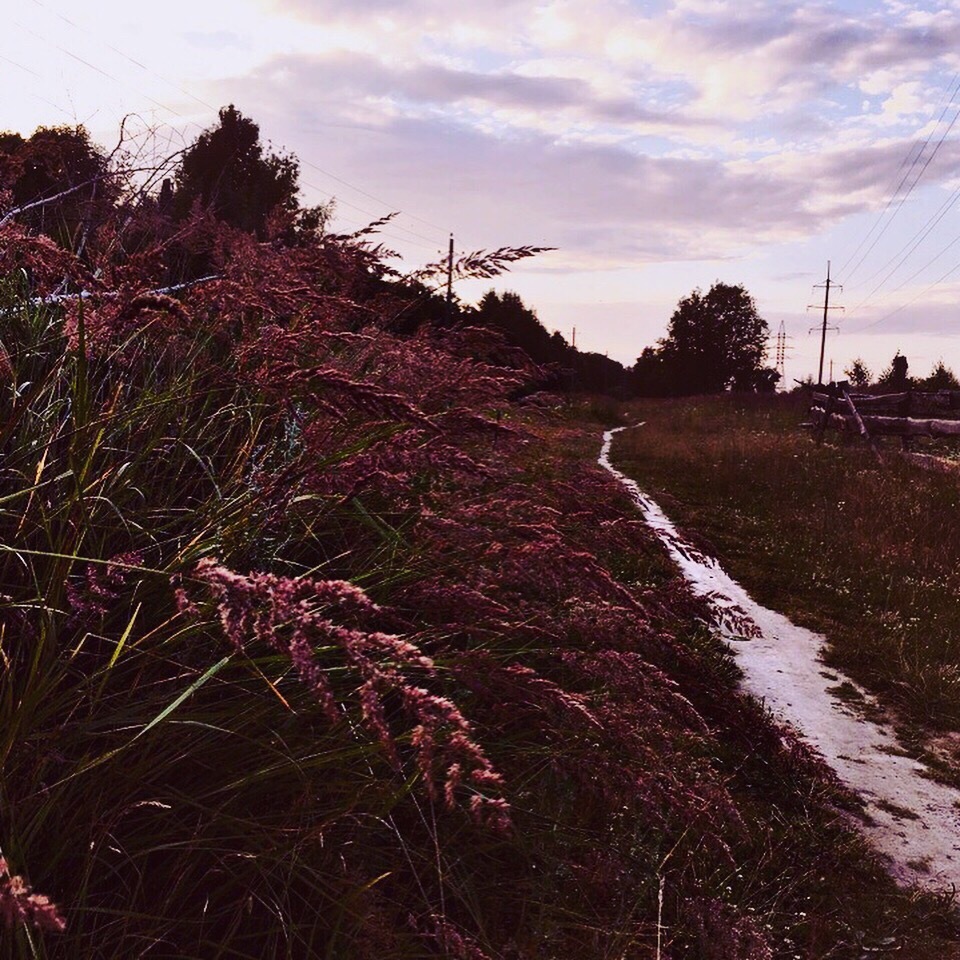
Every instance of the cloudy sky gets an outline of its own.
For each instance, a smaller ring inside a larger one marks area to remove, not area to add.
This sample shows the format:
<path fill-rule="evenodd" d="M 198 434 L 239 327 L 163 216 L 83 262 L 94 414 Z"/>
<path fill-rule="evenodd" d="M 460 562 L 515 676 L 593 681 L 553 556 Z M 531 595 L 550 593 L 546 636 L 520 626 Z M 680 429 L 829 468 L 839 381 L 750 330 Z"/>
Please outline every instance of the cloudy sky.
<path fill-rule="evenodd" d="M 718 280 L 746 284 L 775 333 L 782 322 L 790 339 L 787 378 L 816 373 L 819 313 L 809 310 L 831 259 L 834 280 L 844 284 L 827 350 L 839 370 L 858 354 L 877 370 L 899 349 L 921 375 L 940 357 L 960 369 L 960 121 L 960 0 L 843 0 L 802 4 L 777 0 L 422 0 L 170 0 L 162 8 L 133 0 L 20 0 L 0 37 L 0 127 L 29 133 L 39 124 L 83 122 L 101 143 L 113 145 L 120 119 L 130 112 L 174 143 L 188 141 L 215 121 L 217 107 L 230 102 L 259 122 L 263 137 L 300 157 L 307 201 L 336 197 L 342 227 L 357 226 L 394 209 L 402 212 L 383 238 L 411 265 L 434 259 L 452 230 L 460 250 L 530 242 L 560 249 L 519 267 L 498 287 L 518 290 L 549 328 L 627 363 L 661 335 L 678 298 Z M 458 294 L 474 302 L 490 284 L 465 283 Z"/>

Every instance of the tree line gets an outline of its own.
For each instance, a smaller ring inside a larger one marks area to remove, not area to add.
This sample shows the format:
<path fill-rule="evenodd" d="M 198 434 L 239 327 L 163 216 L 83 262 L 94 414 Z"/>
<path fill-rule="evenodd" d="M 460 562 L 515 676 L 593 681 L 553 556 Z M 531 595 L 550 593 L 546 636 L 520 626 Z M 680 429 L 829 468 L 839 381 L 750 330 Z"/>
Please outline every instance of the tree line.
<path fill-rule="evenodd" d="M 166 283 L 172 285 L 200 278 L 216 269 L 216 223 L 241 231 L 264 243 L 293 247 L 321 240 L 328 230 L 335 202 L 307 207 L 300 202 L 299 163 L 294 155 L 273 152 L 262 145 L 258 124 L 231 105 L 221 108 L 217 122 L 183 150 L 172 165 L 136 170 L 134 161 L 117 150 L 107 153 L 93 142 L 84 127 L 40 127 L 30 137 L 0 132 L 0 202 L 28 229 L 83 257 L 89 236 L 119 211 L 127 214 L 126 230 L 117 240 L 120 255 L 132 259 L 161 244 Z M 506 343 L 523 351 L 542 371 L 537 387 L 562 392 L 579 391 L 624 396 L 697 394 L 728 390 L 773 391 L 779 374 L 765 365 L 768 328 L 746 288 L 717 282 L 705 294 L 698 289 L 682 299 L 670 319 L 666 337 L 644 350 L 631 368 L 598 353 L 578 350 L 558 332 L 549 332 L 517 293 L 489 291 L 475 307 L 455 301 L 452 312 L 439 294 L 415 275 L 404 276 L 384 266 L 384 249 L 378 246 L 351 291 L 359 302 L 374 300 L 387 289 L 403 288 L 412 305 L 395 319 L 393 333 L 412 335 L 423 323 L 472 325 L 498 331 Z M 123 189 L 121 174 L 139 174 L 139 190 Z M 196 230 L 198 218 L 206 218 L 212 230 Z M 373 236 L 378 223 L 366 229 Z"/>
<path fill-rule="evenodd" d="M 865 390 L 873 388 L 879 391 L 900 391 L 911 389 L 931 391 L 960 389 L 960 383 L 952 369 L 947 366 L 941 358 L 933 365 L 929 375 L 924 378 L 910 377 L 908 360 L 898 351 L 884 370 L 874 380 L 874 374 L 861 357 L 856 358 L 843 370 L 850 384 L 858 389 Z"/>

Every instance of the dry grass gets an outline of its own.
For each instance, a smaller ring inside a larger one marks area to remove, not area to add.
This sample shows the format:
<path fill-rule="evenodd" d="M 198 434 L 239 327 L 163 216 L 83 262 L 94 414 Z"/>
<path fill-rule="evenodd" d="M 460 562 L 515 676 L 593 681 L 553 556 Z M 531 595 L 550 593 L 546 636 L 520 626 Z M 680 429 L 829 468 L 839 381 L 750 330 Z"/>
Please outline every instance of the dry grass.
<path fill-rule="evenodd" d="M 960 556 L 960 484 L 955 476 L 922 472 L 892 454 L 880 469 L 864 446 L 829 442 L 818 448 L 799 427 L 806 408 L 801 398 L 743 398 L 727 396 L 641 404 L 635 413 L 646 425 L 622 435 L 614 449 L 615 460 L 661 501 L 672 516 L 701 539 L 760 600 L 825 633 L 833 641 L 830 658 L 889 701 L 924 723 L 955 728 L 960 726 Z"/>

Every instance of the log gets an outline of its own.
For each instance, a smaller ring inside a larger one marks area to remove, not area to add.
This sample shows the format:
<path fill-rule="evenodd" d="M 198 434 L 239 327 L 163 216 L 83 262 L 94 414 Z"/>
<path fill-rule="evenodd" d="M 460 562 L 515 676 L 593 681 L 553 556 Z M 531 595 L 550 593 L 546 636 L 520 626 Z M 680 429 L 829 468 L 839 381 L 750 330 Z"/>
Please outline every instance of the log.
<path fill-rule="evenodd" d="M 872 407 L 881 406 L 894 406 L 905 401 L 912 394 L 905 392 L 879 395 L 865 394 L 851 394 L 851 397 L 859 408 L 867 409 Z M 913 393 L 914 398 L 920 394 Z"/>
<path fill-rule="evenodd" d="M 866 429 L 873 435 L 902 436 L 960 437 L 960 420 L 932 419 L 915 419 L 900 417 L 868 416 L 860 418 Z M 860 425 L 852 414 L 830 413 L 827 426 L 847 431 L 860 432 Z M 816 407 L 811 409 L 811 416 L 820 426 L 826 416 L 826 410 Z"/>
<path fill-rule="evenodd" d="M 872 432 L 884 435 L 899 436 L 960 437 L 960 421 L 943 419 L 922 419 L 873 416 L 864 418 L 867 426 Z"/>
<path fill-rule="evenodd" d="M 897 416 L 913 416 L 917 414 L 936 414 L 949 412 L 953 415 L 960 415 L 960 391 L 943 390 L 934 392 L 926 391 L 915 391 L 881 395 L 850 394 L 859 410 L 877 414 L 887 413 Z"/>
<path fill-rule="evenodd" d="M 857 426 L 859 432 L 862 437 L 867 440 L 878 462 L 882 464 L 883 459 L 872 436 L 870 434 L 856 406 L 848 393 L 844 390 L 842 394 L 844 401 L 851 413 Z"/>

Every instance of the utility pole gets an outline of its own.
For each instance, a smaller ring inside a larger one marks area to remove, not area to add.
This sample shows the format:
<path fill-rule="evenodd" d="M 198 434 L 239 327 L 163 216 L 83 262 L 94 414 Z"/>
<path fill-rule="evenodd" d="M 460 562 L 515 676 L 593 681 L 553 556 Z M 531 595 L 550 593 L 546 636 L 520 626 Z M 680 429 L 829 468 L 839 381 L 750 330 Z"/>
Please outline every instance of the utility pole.
<path fill-rule="evenodd" d="M 575 325 L 572 329 L 572 348 L 576 350 L 576 328 Z"/>
<path fill-rule="evenodd" d="M 828 327 L 829 309 L 845 309 L 841 307 L 831 307 L 829 302 L 831 286 L 843 290 L 842 285 L 832 283 L 830 276 L 830 261 L 827 263 L 827 277 L 825 283 L 816 285 L 814 289 L 825 289 L 823 308 L 823 317 L 821 331 L 821 343 L 817 385 L 823 386 L 822 376 L 824 363 L 826 334 Z M 819 305 L 809 305 L 807 309 L 819 309 Z M 830 329 L 839 329 L 834 327 Z"/>
<path fill-rule="evenodd" d="M 454 249 L 454 237 L 452 233 L 450 234 L 448 255 L 447 276 L 446 307 L 446 319 L 448 327 L 451 324 L 453 307 L 453 271 Z"/>

